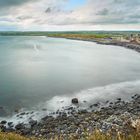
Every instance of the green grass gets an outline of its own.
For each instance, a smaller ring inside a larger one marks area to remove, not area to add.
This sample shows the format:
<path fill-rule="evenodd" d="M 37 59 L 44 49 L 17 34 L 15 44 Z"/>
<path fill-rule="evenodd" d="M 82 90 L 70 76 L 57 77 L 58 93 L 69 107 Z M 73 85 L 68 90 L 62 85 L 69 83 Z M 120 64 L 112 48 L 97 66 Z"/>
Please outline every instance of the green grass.
<path fill-rule="evenodd" d="M 138 133 L 127 135 L 127 136 L 120 133 L 117 134 L 117 136 L 112 136 L 109 132 L 108 134 L 104 134 L 98 131 L 96 131 L 96 132 L 87 138 L 87 140 L 140 140 L 140 134 Z"/>
<path fill-rule="evenodd" d="M 106 38 L 110 38 L 111 36 L 112 35 L 106 34 L 80 34 L 76 33 L 78 34 L 74 33 L 68 34 L 69 33 L 64 34 L 66 33 L 51 33 L 47 35 L 50 37 L 61 37 L 66 38 L 81 39 L 97 39 Z"/>
<path fill-rule="evenodd" d="M 136 34 L 140 33 L 140 31 L 56 31 L 58 32 L 53 31 L 49 32 L 45 31 L 28 31 L 24 32 L 20 31 L 0 31 L 0 36 L 45 36 L 52 35 L 50 36 L 57 35 L 72 35 L 70 34 L 75 35 L 73 34 L 77 35 L 75 34 L 80 35 L 87 35 L 91 36 L 90 35 L 94 36 L 94 35 L 98 37 L 111 36 L 119 36 L 121 35 L 126 36 L 132 34 Z"/>
<path fill-rule="evenodd" d="M 68 140 L 140 140 L 140 134 L 127 135 L 127 136 L 120 133 L 119 132 L 117 136 L 113 136 L 108 133 L 109 134 L 103 134 L 102 132 L 98 131 L 94 132 L 93 134 L 80 139 L 77 138 L 79 137 L 75 136 L 77 135 L 69 137 Z M 54 140 L 63 140 L 63 138 L 61 139 L 62 138 L 57 138 L 55 139 L 51 139 Z"/>
<path fill-rule="evenodd" d="M 34 138 L 27 138 L 14 133 L 2 133 L 1 131 L 0 136 L 0 140 L 37 140 Z"/>
<path fill-rule="evenodd" d="M 80 140 L 140 140 L 140 133 L 131 134 L 127 136 L 124 135 L 120 133 L 117 133 L 119 134 L 115 137 L 108 133 L 109 134 L 103 134 L 103 133 L 99 131 L 95 131 L 93 134 L 89 135 L 88 135 L 84 138 Z M 11 133 L 0 133 L 0 140 L 39 140 L 41 139 L 33 138 L 28 138 L 21 136 L 17 134 Z M 77 137 L 75 136 L 69 136 L 71 137 L 67 140 L 77 140 Z M 57 137 L 54 139 L 50 139 L 53 140 L 63 140 L 63 138 L 57 138 Z"/>

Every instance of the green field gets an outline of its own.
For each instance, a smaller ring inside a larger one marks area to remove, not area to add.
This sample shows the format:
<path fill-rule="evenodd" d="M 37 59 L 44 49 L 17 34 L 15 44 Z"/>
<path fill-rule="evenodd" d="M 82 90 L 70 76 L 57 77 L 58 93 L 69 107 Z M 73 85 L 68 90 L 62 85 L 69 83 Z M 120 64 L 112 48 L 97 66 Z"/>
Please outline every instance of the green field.
<path fill-rule="evenodd" d="M 75 35 L 87 35 L 91 36 L 93 35 L 99 37 L 113 36 L 128 35 L 132 34 L 136 34 L 140 33 L 140 31 L 66 31 L 56 32 L 38 31 L 30 31 L 26 32 L 14 31 L 10 31 L 5 32 L 0 32 L 0 36 L 41 36 L 56 35 L 65 35 L 63 34 L 72 35 L 70 34 Z"/>

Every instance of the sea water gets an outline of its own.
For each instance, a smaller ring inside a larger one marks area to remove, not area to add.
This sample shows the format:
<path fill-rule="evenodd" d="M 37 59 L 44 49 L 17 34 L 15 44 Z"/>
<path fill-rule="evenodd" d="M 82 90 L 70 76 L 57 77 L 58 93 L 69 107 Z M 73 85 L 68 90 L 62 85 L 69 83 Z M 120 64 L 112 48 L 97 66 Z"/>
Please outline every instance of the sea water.
<path fill-rule="evenodd" d="M 45 108 L 48 112 L 55 111 L 65 106 L 70 106 L 72 98 L 77 97 L 82 106 L 83 101 L 86 101 L 88 105 L 96 102 L 99 100 L 106 100 L 119 97 L 127 98 L 135 94 L 140 94 L 140 54 L 137 52 L 117 46 L 106 45 L 102 45 L 91 42 L 71 40 L 66 39 L 43 37 L 39 37 L 25 36 L 21 37 L 13 36 L 6 36 L 4 37 L 0 37 L 0 117 L 2 118 L 7 117 L 11 117 L 15 112 L 23 109 L 26 110 L 37 110 L 38 115 L 40 110 Z"/>

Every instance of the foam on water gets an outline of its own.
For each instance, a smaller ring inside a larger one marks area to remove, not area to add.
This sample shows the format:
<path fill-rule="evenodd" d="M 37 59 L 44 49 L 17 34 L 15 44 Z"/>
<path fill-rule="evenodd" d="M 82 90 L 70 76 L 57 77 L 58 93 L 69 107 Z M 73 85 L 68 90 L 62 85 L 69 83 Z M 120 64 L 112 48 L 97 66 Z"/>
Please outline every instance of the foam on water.
<path fill-rule="evenodd" d="M 79 103 L 81 108 L 85 107 L 85 102 L 83 101 L 86 101 L 86 106 L 90 106 L 88 105 L 93 104 L 99 102 L 103 102 L 107 100 L 113 101 L 114 99 L 119 98 L 117 97 L 124 99 L 122 100 L 127 100 L 131 98 L 132 95 L 136 94 L 140 94 L 140 81 L 133 81 L 129 82 L 125 82 L 114 84 L 108 85 L 106 86 L 93 88 L 81 91 L 77 93 L 72 94 L 69 96 L 57 96 L 53 97 L 50 101 L 47 101 L 44 105 L 45 107 L 50 109 L 51 111 L 55 111 L 59 109 L 63 109 L 61 108 L 65 106 L 70 106 L 71 104 L 71 99 L 73 98 L 77 98 L 79 99 Z"/>
<path fill-rule="evenodd" d="M 58 110 L 64 110 L 65 106 L 66 107 L 72 106 L 71 101 L 72 98 L 78 98 L 79 102 L 79 106 L 82 110 L 82 108 L 88 108 L 90 104 L 91 105 L 98 102 L 102 102 L 107 101 L 107 100 L 112 101 L 119 97 L 120 98 L 121 98 L 124 100 L 129 100 L 133 94 L 140 94 L 140 81 L 132 81 L 130 82 L 125 82 L 114 84 L 109 85 L 101 87 L 97 87 L 81 91 L 77 93 L 69 94 L 69 96 L 64 96 L 66 95 L 60 96 L 56 96 L 51 99 L 52 100 L 47 101 L 44 103 L 42 103 L 36 107 L 34 107 L 34 109 L 29 111 L 29 110 L 24 109 L 18 114 L 13 115 L 12 117 L 10 116 L 6 118 L 0 118 L 0 120 L 6 120 L 9 122 L 14 122 L 15 125 L 23 122 L 26 124 L 31 118 L 39 121 L 40 119 L 53 112 L 55 112 Z M 21 112 L 24 112 L 24 115 L 20 115 Z"/>
<path fill-rule="evenodd" d="M 39 52 L 38 46 L 35 44 L 34 44 L 33 48 L 34 46 L 34 51 L 35 51 L 37 55 Z"/>

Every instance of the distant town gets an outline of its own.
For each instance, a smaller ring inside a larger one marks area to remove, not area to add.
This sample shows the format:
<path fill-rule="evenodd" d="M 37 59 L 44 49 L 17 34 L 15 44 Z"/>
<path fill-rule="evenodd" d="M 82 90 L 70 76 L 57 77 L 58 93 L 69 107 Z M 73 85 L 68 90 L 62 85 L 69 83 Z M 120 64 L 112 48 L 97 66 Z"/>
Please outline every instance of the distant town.
<path fill-rule="evenodd" d="M 115 39 L 122 42 L 128 42 L 138 44 L 140 44 L 140 34 L 131 34 L 129 35 L 124 35 L 126 36 L 120 35 L 121 36 L 112 37 L 112 39 Z"/>

